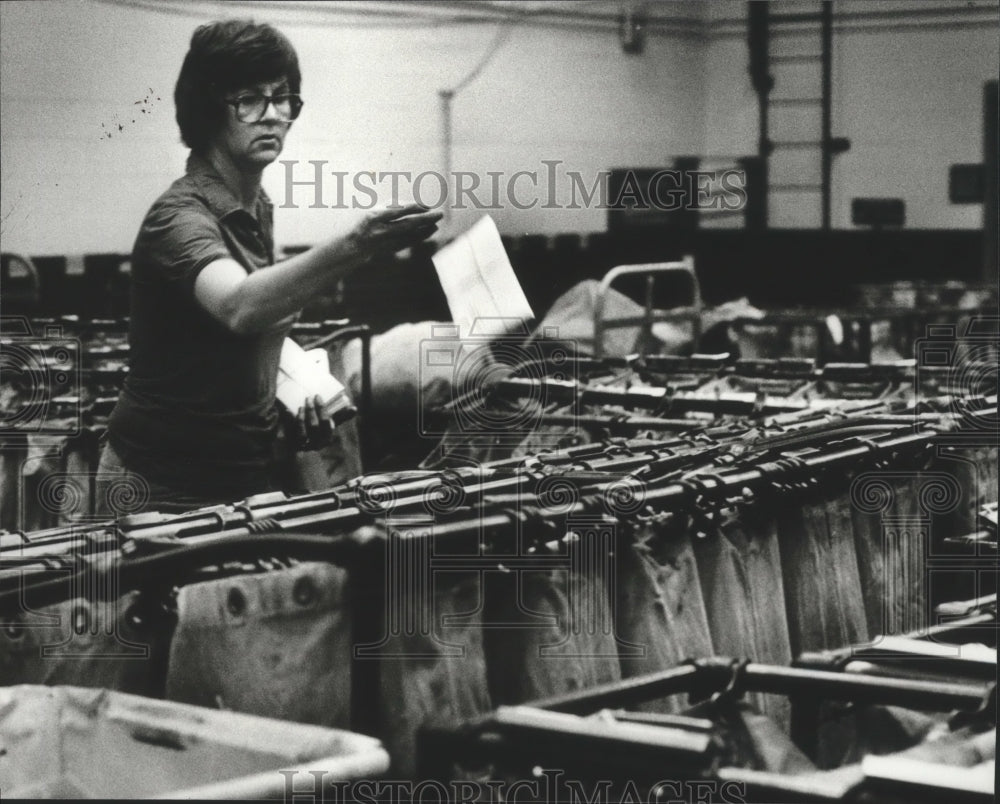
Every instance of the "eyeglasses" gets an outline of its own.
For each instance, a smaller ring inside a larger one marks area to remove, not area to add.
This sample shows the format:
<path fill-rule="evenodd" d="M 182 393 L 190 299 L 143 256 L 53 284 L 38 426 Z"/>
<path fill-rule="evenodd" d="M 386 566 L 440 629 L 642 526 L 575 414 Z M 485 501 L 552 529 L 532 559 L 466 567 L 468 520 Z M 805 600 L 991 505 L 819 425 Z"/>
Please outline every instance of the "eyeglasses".
<path fill-rule="evenodd" d="M 248 93 L 231 100 L 224 101 L 235 109 L 237 119 L 241 122 L 249 123 L 258 122 L 264 118 L 269 104 L 274 106 L 276 114 L 284 121 L 291 121 L 297 118 L 303 106 L 303 101 L 300 95 L 288 93 L 268 96 L 260 93 Z"/>

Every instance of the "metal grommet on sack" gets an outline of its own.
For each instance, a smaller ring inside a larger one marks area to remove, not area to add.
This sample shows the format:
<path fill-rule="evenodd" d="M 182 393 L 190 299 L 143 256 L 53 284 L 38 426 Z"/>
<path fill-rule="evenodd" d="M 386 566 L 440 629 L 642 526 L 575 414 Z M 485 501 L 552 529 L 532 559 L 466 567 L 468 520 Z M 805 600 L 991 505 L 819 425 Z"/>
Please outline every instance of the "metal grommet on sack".
<path fill-rule="evenodd" d="M 3 626 L 3 632 L 5 637 L 11 641 L 20 641 L 24 636 L 25 630 L 22 624 L 17 619 L 13 619 L 5 622 Z"/>
<path fill-rule="evenodd" d="M 133 601 L 126 609 L 122 616 L 122 621 L 131 629 L 136 632 L 141 631 L 145 625 L 145 619 L 138 604 Z"/>
<path fill-rule="evenodd" d="M 246 612 L 247 602 L 245 594 L 238 588 L 234 587 L 229 590 L 226 604 L 228 612 L 234 617 L 241 617 Z"/>
<path fill-rule="evenodd" d="M 90 624 L 90 614 L 89 610 L 86 606 L 80 605 L 73 608 L 71 616 L 71 626 L 74 633 L 78 635 L 83 635 L 89 630 Z"/>
<path fill-rule="evenodd" d="M 305 575 L 298 578 L 294 584 L 292 594 L 294 601 L 298 604 L 304 607 L 314 604 L 318 597 L 318 590 L 314 581 L 311 576 Z"/>

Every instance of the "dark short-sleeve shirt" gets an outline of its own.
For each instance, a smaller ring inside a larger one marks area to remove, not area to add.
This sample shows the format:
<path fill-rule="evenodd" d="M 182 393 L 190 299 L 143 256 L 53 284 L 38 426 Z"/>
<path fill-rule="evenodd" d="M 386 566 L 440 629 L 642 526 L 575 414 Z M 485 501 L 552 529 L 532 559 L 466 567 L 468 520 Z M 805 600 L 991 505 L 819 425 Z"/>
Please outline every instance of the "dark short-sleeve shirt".
<path fill-rule="evenodd" d="M 277 413 L 275 406 L 275 381 L 284 333 L 239 335 L 232 332 L 200 306 L 193 291 L 199 271 L 218 259 L 233 258 L 249 273 L 274 265 L 273 208 L 262 189 L 254 213 L 246 211 L 207 161 L 192 154 L 185 173 L 153 204 L 142 224 L 132 253 L 132 272 L 129 373 L 108 425 L 108 439 L 127 467 L 155 482 L 198 497 L 233 500 L 269 488 Z"/>

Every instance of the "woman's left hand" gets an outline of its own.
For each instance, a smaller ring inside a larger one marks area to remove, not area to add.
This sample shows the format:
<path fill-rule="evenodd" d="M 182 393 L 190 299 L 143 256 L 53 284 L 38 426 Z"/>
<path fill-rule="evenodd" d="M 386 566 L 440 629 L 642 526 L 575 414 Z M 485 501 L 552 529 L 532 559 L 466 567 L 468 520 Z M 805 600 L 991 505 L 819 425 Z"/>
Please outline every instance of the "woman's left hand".
<path fill-rule="evenodd" d="M 298 410 L 293 431 L 293 442 L 297 450 L 302 451 L 316 450 L 328 445 L 331 440 L 333 429 L 333 422 L 326 413 L 320 396 L 316 395 L 311 399 L 307 399 L 304 405 Z"/>

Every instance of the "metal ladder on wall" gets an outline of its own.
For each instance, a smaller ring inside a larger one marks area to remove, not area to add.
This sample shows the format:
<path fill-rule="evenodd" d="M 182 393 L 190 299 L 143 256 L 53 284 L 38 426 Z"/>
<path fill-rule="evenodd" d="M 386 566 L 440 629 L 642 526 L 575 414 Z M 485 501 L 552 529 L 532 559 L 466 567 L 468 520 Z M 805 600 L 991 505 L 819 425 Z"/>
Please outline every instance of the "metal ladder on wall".
<path fill-rule="evenodd" d="M 811 10 L 797 10 L 775 12 L 775 5 L 758 0 L 750 4 L 749 36 L 751 77 L 759 98 L 760 132 L 758 151 L 763 162 L 767 189 L 768 225 L 783 228 L 830 228 L 832 164 L 834 155 L 850 149 L 849 139 L 832 136 L 832 63 L 833 3 L 829 0 L 807 4 Z"/>

